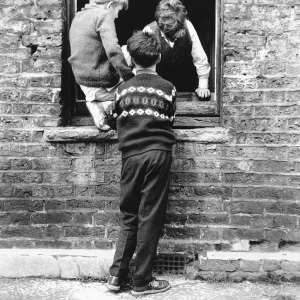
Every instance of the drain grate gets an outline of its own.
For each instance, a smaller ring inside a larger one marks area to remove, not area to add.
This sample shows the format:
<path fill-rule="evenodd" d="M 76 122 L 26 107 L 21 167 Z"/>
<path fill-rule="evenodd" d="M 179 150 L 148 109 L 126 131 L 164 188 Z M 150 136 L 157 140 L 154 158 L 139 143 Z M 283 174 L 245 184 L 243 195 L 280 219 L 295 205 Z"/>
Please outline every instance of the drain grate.
<path fill-rule="evenodd" d="M 168 274 L 179 275 L 183 275 L 187 261 L 187 258 L 185 254 L 171 253 L 160 253 L 156 258 L 154 265 L 153 270 L 154 273 L 160 275 Z"/>

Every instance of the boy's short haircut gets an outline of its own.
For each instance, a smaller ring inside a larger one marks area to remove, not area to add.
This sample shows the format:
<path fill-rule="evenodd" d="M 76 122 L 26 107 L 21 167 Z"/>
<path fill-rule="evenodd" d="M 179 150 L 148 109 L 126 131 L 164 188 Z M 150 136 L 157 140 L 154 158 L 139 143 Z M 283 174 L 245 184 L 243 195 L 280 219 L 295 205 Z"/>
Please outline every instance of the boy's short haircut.
<path fill-rule="evenodd" d="M 147 33 L 141 31 L 137 31 L 128 39 L 127 44 L 127 48 L 130 55 L 135 63 L 145 68 L 149 67 L 155 64 L 159 58 L 161 50 L 160 42 L 155 35 Z"/>
<path fill-rule="evenodd" d="M 92 0 L 89 2 L 97 4 L 106 4 L 110 2 L 113 2 L 114 5 L 123 5 L 123 10 L 127 10 L 129 5 L 129 0 Z"/>
<path fill-rule="evenodd" d="M 160 29 L 166 36 L 169 40 L 174 41 L 185 34 L 187 11 L 185 7 L 180 0 L 161 0 L 158 5 L 156 9 L 155 15 L 155 19 Z"/>

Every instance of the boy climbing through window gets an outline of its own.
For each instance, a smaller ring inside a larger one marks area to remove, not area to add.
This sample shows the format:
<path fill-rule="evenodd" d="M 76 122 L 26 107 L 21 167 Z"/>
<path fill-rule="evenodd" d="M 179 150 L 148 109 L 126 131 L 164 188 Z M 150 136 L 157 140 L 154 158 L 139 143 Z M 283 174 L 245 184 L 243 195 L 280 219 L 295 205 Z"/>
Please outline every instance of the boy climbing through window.
<path fill-rule="evenodd" d="M 135 76 L 127 65 L 116 35 L 115 20 L 121 10 L 128 8 L 128 0 L 115 0 L 111 1 L 105 0 L 93 0 L 91 4 L 87 4 L 79 13 L 78 11 L 72 22 L 70 30 L 70 41 L 71 55 L 68 60 L 72 67 L 76 82 L 79 84 L 86 97 L 86 104 L 92 116 L 96 126 L 101 130 L 109 130 L 110 128 L 105 122 L 105 114 L 110 111 L 112 103 L 114 99 L 116 88 L 121 81 L 125 81 Z"/>

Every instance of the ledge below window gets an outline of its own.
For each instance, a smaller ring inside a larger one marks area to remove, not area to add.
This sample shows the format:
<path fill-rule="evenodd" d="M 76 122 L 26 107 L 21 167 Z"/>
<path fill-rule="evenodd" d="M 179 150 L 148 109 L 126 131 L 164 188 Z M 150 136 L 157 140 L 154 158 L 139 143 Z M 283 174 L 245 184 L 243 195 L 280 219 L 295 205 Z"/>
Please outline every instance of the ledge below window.
<path fill-rule="evenodd" d="M 92 142 L 117 141 L 117 136 L 116 131 L 112 130 L 105 132 L 101 132 L 95 127 L 81 126 L 83 127 L 60 127 L 48 129 L 44 131 L 44 140 L 48 142 Z M 204 143 L 224 143 L 228 142 L 228 130 L 221 127 L 216 127 L 212 128 L 207 128 L 185 129 L 174 129 L 174 131 L 177 141 L 195 142 Z"/>

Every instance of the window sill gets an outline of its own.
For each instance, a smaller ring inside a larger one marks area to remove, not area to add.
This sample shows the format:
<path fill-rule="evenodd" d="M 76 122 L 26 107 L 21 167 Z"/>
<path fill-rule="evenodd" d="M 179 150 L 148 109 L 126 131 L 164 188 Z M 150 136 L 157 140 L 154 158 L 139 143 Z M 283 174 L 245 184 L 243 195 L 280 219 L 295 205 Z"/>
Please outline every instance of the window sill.
<path fill-rule="evenodd" d="M 109 142 L 117 141 L 117 136 L 116 131 L 111 130 L 107 132 L 101 132 L 93 126 L 83 126 L 79 127 L 60 127 L 44 130 L 44 140 L 48 142 L 100 142 L 111 141 Z M 174 131 L 177 141 L 195 142 L 204 143 L 224 143 L 228 142 L 228 130 L 221 127 L 214 127 L 212 128 L 181 129 L 174 129 Z"/>

